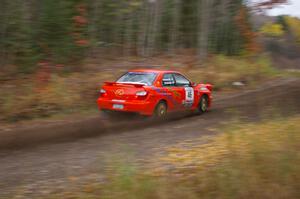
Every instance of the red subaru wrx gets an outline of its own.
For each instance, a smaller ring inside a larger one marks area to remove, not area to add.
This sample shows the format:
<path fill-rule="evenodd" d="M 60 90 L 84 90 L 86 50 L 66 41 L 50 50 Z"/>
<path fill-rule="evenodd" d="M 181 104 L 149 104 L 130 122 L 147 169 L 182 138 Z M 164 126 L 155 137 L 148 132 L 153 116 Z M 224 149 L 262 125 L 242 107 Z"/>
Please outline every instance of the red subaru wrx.
<path fill-rule="evenodd" d="M 98 106 L 100 110 L 106 113 L 115 112 L 129 112 L 138 113 L 142 115 L 151 116 L 153 115 L 160 118 L 164 117 L 169 113 L 173 112 L 190 110 L 200 113 L 205 113 L 212 103 L 212 85 L 208 84 L 196 84 L 191 82 L 183 75 L 179 72 L 175 71 L 151 70 L 147 69 L 145 70 L 130 70 L 122 76 L 115 82 L 105 82 L 100 91 L 100 95 L 97 101 Z"/>

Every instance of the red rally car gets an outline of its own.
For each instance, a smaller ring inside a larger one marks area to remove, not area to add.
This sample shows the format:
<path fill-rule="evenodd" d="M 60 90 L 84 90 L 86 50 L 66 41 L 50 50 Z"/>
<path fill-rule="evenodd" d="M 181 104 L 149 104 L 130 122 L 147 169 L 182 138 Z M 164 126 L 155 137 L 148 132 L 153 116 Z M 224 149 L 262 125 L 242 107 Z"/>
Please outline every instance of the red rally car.
<path fill-rule="evenodd" d="M 165 117 L 168 113 L 172 112 L 189 110 L 201 113 L 205 113 L 212 103 L 212 97 L 211 93 L 212 89 L 212 85 L 208 84 L 197 84 L 193 83 L 180 73 L 175 71 L 151 70 L 148 69 L 144 70 L 131 70 L 123 75 L 115 82 L 105 82 L 100 91 L 100 96 L 97 101 L 98 106 L 100 110 L 107 113 L 114 112 L 130 112 L 137 113 L 148 116 L 154 116 L 160 118 Z"/>

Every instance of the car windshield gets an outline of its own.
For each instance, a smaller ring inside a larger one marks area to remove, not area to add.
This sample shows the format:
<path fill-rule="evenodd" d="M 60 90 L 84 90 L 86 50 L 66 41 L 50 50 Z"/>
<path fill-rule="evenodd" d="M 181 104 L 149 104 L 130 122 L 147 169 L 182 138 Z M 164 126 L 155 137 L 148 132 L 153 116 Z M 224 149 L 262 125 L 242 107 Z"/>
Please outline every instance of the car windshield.
<path fill-rule="evenodd" d="M 144 72 L 129 72 L 125 74 L 122 77 L 117 80 L 117 83 L 138 83 L 150 86 L 151 85 L 152 85 L 157 75 L 156 73 Z"/>

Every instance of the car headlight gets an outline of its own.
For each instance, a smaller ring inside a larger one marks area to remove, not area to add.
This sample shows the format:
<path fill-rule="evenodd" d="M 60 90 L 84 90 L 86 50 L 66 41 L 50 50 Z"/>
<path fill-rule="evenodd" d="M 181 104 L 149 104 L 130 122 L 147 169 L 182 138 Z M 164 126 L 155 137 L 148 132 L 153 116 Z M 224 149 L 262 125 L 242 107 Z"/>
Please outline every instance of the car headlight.
<path fill-rule="evenodd" d="M 137 93 L 136 91 L 136 96 L 146 96 L 147 94 L 147 92 L 145 91 L 138 91 Z"/>
<path fill-rule="evenodd" d="M 206 91 L 209 90 L 205 87 L 201 87 L 200 90 L 202 91 Z"/>

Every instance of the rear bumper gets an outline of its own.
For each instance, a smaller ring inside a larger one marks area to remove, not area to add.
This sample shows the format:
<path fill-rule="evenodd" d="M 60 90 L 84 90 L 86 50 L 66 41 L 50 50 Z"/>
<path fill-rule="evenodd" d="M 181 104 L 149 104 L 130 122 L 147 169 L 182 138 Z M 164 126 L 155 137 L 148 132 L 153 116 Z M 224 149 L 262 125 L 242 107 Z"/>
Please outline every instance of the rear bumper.
<path fill-rule="evenodd" d="M 114 100 L 102 98 L 100 97 L 97 101 L 98 106 L 99 110 L 108 110 L 124 112 L 129 112 L 138 113 L 142 115 L 152 115 L 154 108 L 155 104 L 153 104 L 153 102 L 141 100 L 133 100 L 129 101 L 123 100 Z M 122 109 L 117 109 L 113 108 L 114 103 L 115 104 L 122 105 L 125 107 Z"/>

